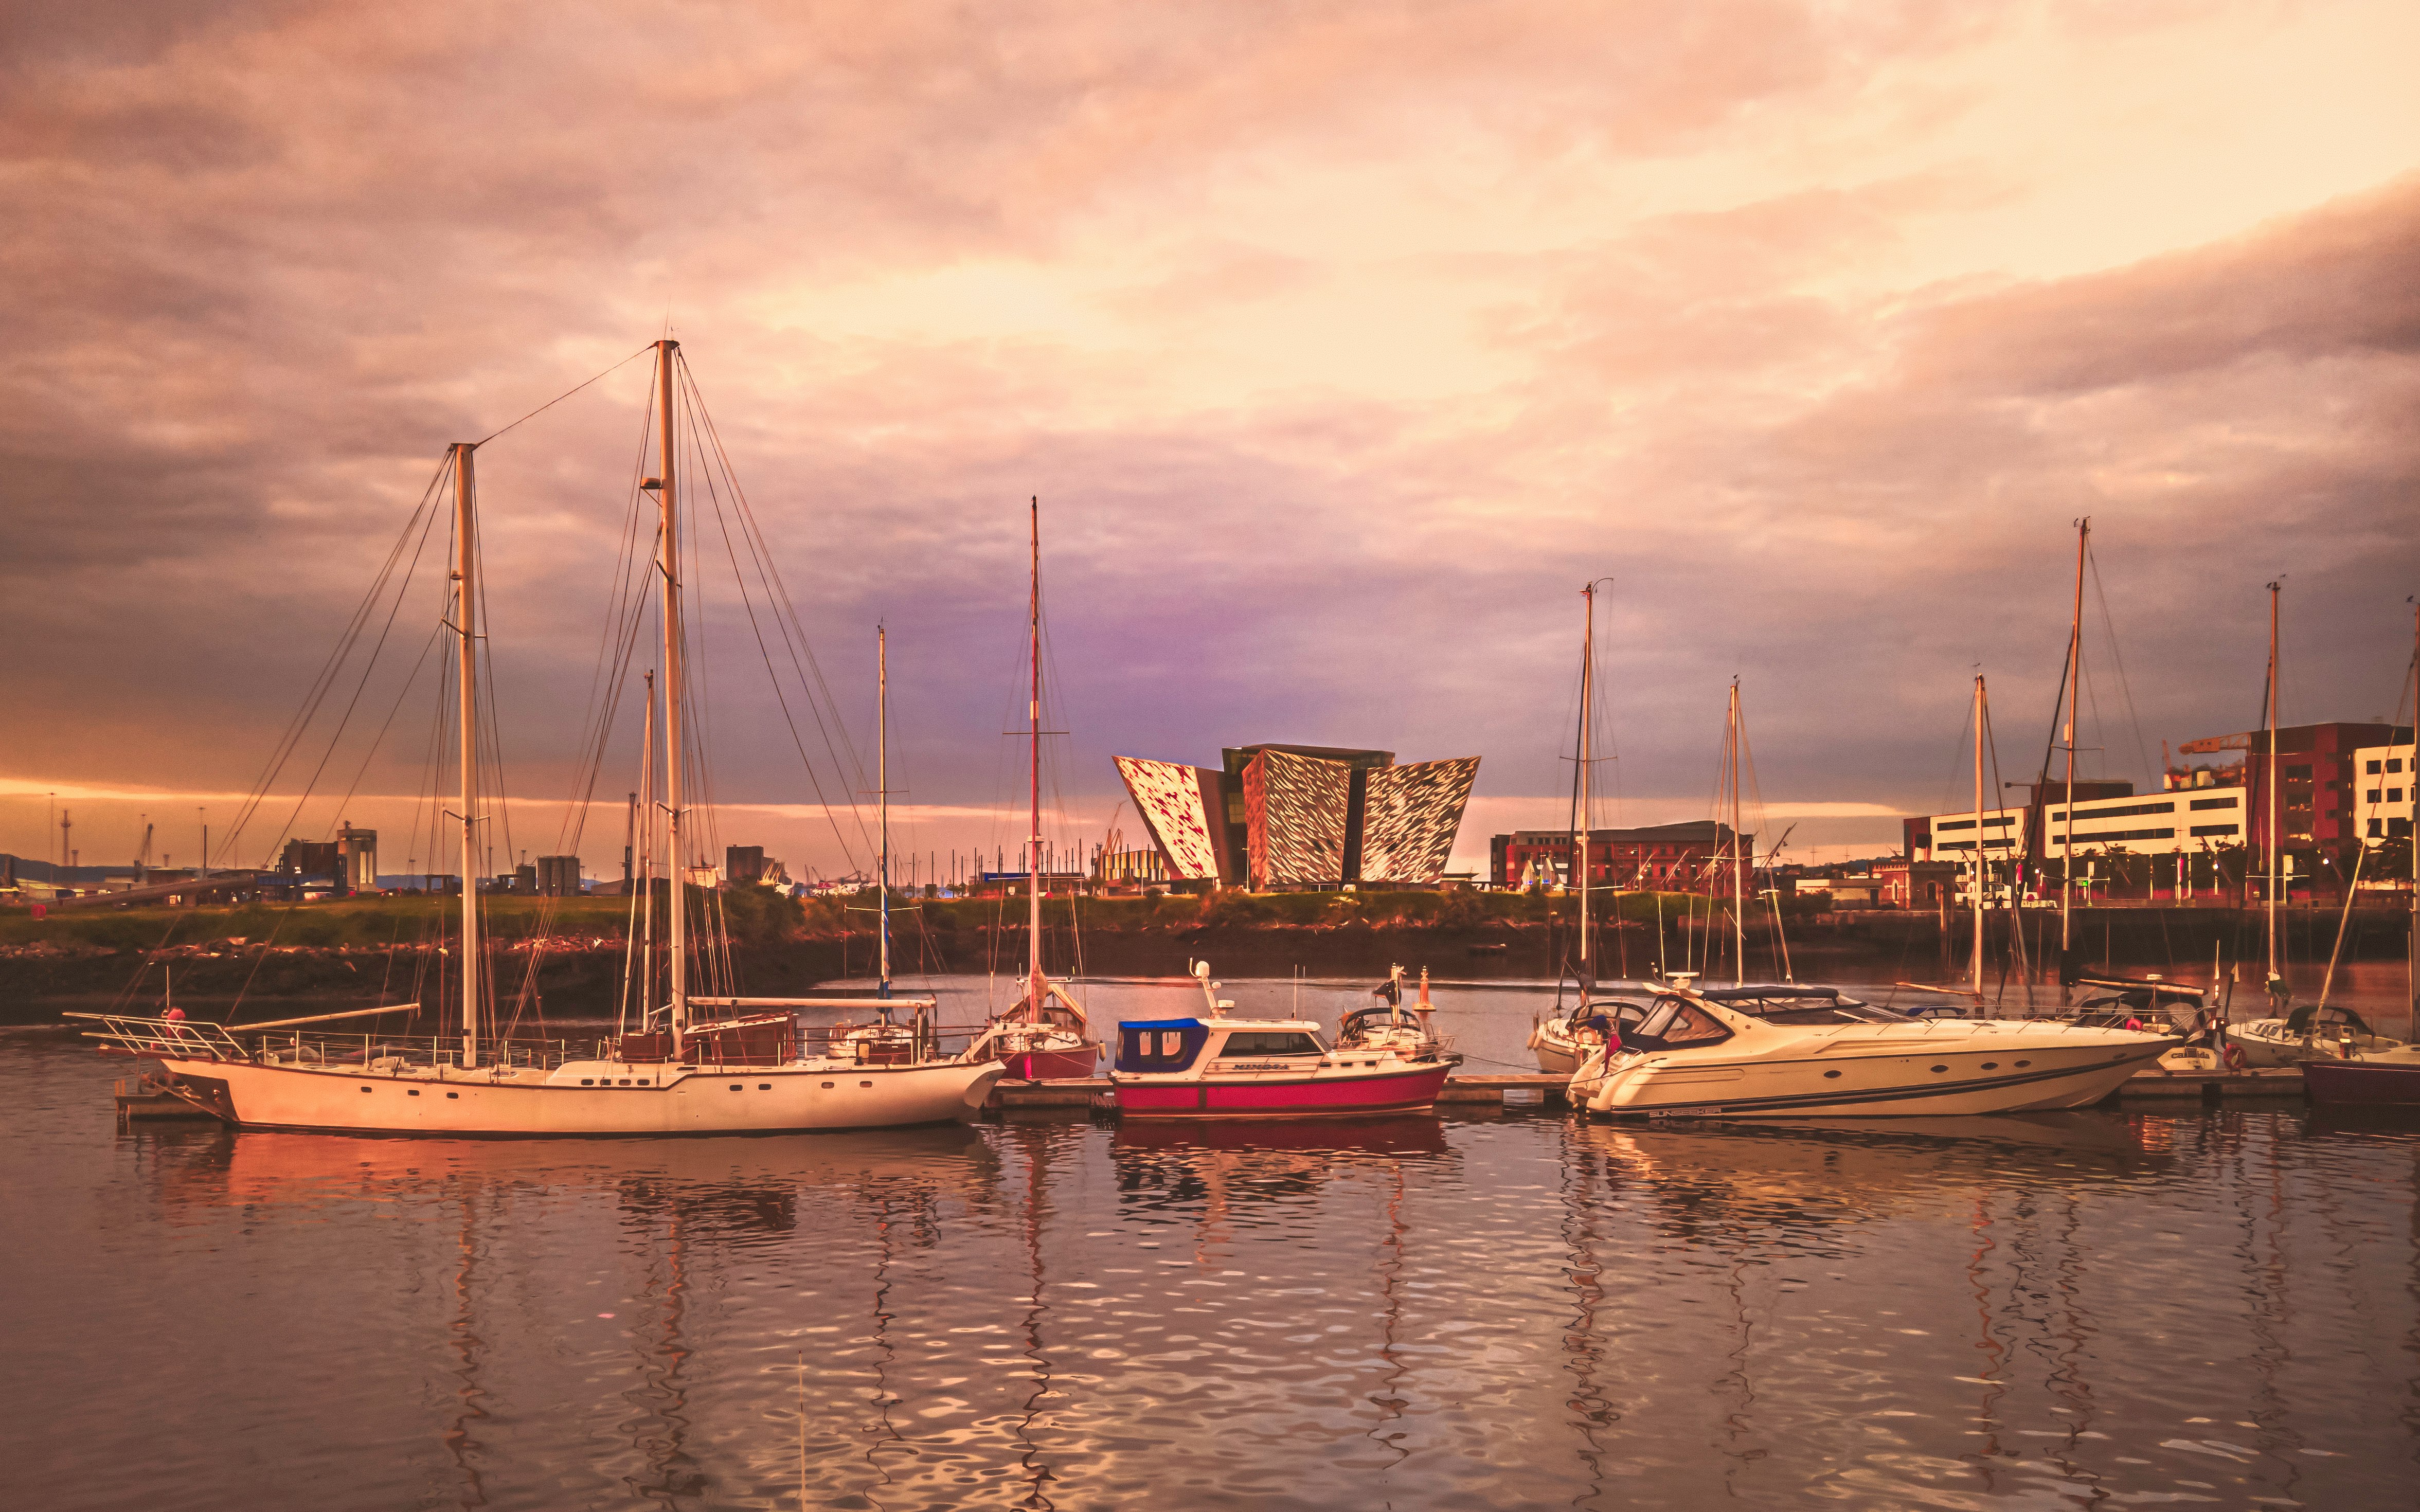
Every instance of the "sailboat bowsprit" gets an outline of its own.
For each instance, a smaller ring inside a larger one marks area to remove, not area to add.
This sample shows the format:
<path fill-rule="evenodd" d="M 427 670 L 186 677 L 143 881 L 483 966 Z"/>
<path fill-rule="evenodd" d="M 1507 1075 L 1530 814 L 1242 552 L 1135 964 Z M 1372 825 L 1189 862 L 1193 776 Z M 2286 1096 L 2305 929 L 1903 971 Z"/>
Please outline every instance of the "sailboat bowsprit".
<path fill-rule="evenodd" d="M 684 669 L 675 341 L 656 342 L 655 417 L 661 471 L 640 486 L 656 495 L 659 517 L 655 563 L 663 632 L 662 740 L 648 755 L 660 763 L 668 866 L 668 996 L 637 1027 L 575 1052 L 570 1041 L 483 1040 L 488 988 L 477 886 L 481 805 L 477 615 L 482 606 L 471 442 L 453 446 L 458 557 L 445 624 L 458 637 L 462 872 L 459 1040 L 318 1034 L 261 1035 L 247 1044 L 222 1027 L 102 1014 L 89 1034 L 108 1047 L 156 1058 L 194 1101 L 241 1128 L 442 1135 L 598 1135 L 752 1133 L 890 1127 L 951 1120 L 980 1105 L 1005 1068 L 989 1057 L 941 1057 L 926 1036 L 911 1036 L 905 1054 L 830 1032 L 820 1048 L 797 1025 L 798 999 L 691 995 L 684 835 L 702 815 L 685 805 Z M 651 980 L 646 963 L 632 963 L 634 976 Z"/>

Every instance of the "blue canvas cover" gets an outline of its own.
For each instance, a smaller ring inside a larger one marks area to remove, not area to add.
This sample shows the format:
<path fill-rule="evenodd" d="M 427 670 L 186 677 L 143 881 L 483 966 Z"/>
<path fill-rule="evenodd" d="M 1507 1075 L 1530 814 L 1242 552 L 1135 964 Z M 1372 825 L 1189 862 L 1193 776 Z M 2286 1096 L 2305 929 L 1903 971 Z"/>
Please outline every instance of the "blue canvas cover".
<path fill-rule="evenodd" d="M 1114 1070 L 1131 1072 L 1173 1072 L 1188 1070 L 1207 1041 L 1208 1029 L 1196 1018 L 1121 1022 Z"/>

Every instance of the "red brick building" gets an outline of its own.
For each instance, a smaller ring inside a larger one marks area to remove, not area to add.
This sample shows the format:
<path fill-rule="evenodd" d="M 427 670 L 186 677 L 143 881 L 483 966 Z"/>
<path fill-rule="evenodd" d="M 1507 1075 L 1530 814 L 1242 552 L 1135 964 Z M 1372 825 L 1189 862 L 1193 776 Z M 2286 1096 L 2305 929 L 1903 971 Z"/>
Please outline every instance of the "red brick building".
<path fill-rule="evenodd" d="M 1590 887 L 1673 891 L 1732 890 L 1731 828 L 1712 820 L 1671 825 L 1590 831 L 1588 840 Z M 1497 887 L 1519 888 L 1540 882 L 1552 886 L 1576 886 L 1578 878 L 1572 869 L 1573 837 L 1569 831 L 1527 830 L 1497 835 L 1491 840 L 1491 879 Z M 1754 869 L 1754 835 L 1743 837 L 1742 850 Z"/>

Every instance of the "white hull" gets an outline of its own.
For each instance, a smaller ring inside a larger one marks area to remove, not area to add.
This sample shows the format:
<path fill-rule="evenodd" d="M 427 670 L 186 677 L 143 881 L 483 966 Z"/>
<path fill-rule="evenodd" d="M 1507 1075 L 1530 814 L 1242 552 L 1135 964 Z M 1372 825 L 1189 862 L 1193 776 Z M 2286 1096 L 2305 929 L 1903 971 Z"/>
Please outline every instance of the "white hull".
<path fill-rule="evenodd" d="M 1637 1057 L 1596 1078 L 1594 1062 L 1574 1079 L 1573 1094 L 1594 1112 L 1749 1118 L 1960 1116 L 2085 1107 L 2099 1103 L 2176 1044 L 2171 1038 L 2121 1031 L 2066 1031 L 2072 1042 L 2057 1043 L 2062 1031 L 2009 1024 L 2002 1034 L 1941 1036 L 1937 1044 L 1920 1049 L 1843 1044 L 1811 1055 L 1812 1044 L 1785 1057 L 1721 1059 L 1651 1055 Z"/>
<path fill-rule="evenodd" d="M 1562 1031 L 1561 1021 L 1549 1021 L 1539 1025 L 1533 1032 L 1530 1041 L 1541 1072 L 1567 1076 L 1573 1074 L 1594 1049 L 1593 1044 L 1585 1052 Z"/>
<path fill-rule="evenodd" d="M 2246 1066 L 2257 1068 L 2288 1068 L 2309 1060 L 2334 1060 L 2347 1058 L 2342 1040 L 2325 1033 L 2296 1035 L 2282 1019 L 2266 1019 L 2227 1026 L 2226 1041 L 2240 1052 Z M 2404 1048 L 2402 1043 L 2372 1035 L 2355 1033 L 2351 1038 L 2352 1058 L 2362 1058 Z"/>
<path fill-rule="evenodd" d="M 997 1063 L 946 1063 L 889 1067 L 818 1060 L 771 1066 L 720 1068 L 649 1063 L 572 1062 L 553 1069 L 501 1068 L 438 1073 L 410 1067 L 390 1072 L 306 1065 L 168 1059 L 166 1069 L 222 1104 L 233 1123 L 245 1128 L 386 1134 L 542 1136 L 744 1134 L 897 1127 L 952 1121 L 979 1107 L 1003 1069 Z"/>

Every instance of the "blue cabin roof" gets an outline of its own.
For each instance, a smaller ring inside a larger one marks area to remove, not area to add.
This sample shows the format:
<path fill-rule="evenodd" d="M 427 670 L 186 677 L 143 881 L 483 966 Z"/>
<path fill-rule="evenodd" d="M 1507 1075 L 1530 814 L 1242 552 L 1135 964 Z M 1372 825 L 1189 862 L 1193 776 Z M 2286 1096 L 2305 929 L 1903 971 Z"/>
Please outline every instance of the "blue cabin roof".
<path fill-rule="evenodd" d="M 1147 1021 L 1121 1021 L 1120 1029 L 1164 1030 L 1174 1030 L 1203 1027 L 1199 1018 L 1181 1018 Z"/>

